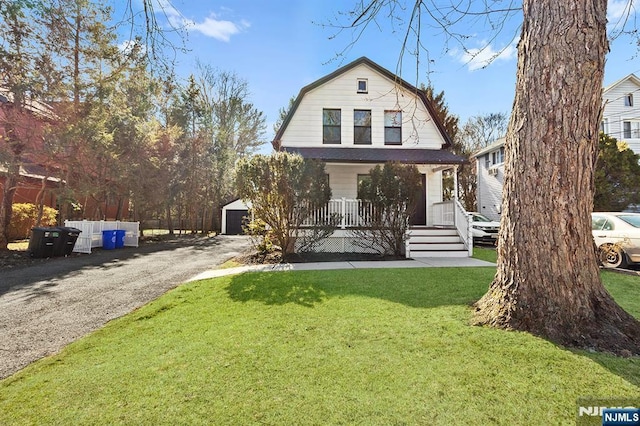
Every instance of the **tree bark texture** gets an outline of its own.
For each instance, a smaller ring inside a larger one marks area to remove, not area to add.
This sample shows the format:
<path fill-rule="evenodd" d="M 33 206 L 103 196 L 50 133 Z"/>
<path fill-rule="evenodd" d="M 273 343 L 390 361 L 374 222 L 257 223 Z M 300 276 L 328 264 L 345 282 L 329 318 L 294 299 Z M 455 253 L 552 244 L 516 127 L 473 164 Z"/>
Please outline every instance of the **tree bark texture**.
<path fill-rule="evenodd" d="M 563 345 L 607 351 L 623 355 L 640 355 L 640 323 L 616 304 L 602 285 L 592 239 L 590 214 L 593 206 L 594 182 L 593 171 L 597 155 L 598 131 L 601 114 L 604 59 L 608 49 L 606 34 L 606 0 L 524 0 L 523 5 L 524 22 L 518 49 L 518 64 L 515 100 L 507 134 L 501 229 L 499 238 L 497 274 L 486 295 L 476 303 L 476 323 L 527 331 Z"/>
<path fill-rule="evenodd" d="M 9 228 L 12 216 L 12 208 L 14 195 L 17 189 L 20 166 L 18 163 L 13 163 L 9 165 L 4 184 L 4 187 L 1 193 L 0 210 L 0 250 L 7 250 L 9 241 Z"/>

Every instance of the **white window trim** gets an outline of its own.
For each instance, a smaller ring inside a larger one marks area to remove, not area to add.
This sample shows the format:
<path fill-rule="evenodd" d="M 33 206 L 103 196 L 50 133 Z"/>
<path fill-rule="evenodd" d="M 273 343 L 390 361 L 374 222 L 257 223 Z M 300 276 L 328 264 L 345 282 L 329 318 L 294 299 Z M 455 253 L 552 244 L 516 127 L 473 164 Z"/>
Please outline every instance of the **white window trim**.
<path fill-rule="evenodd" d="M 357 81 L 356 90 L 357 88 L 357 93 L 363 94 L 367 94 L 368 92 L 368 79 L 364 78 L 358 78 Z M 365 87 L 364 91 L 360 89 L 360 83 L 364 81 Z"/>

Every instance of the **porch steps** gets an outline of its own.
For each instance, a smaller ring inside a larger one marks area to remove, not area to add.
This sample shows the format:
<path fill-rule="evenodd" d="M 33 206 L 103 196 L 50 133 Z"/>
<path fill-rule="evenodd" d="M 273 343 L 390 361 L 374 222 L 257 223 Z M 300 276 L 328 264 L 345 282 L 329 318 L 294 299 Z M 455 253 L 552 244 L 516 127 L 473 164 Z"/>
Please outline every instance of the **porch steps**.
<path fill-rule="evenodd" d="M 414 258 L 437 257 L 469 257 L 468 251 L 458 234 L 456 228 L 441 228 L 411 227 L 408 244 L 409 252 L 409 257 Z"/>

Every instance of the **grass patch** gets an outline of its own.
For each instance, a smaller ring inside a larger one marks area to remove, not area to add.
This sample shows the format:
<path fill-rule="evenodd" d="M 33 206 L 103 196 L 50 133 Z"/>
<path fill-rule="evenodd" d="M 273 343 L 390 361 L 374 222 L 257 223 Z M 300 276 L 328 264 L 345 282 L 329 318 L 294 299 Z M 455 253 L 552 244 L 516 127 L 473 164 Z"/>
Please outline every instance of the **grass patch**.
<path fill-rule="evenodd" d="M 497 262 L 497 252 L 495 248 L 488 248 L 484 247 L 474 246 L 473 249 L 473 258 L 490 262 L 495 263 Z"/>
<path fill-rule="evenodd" d="M 575 424 L 578 396 L 640 397 L 640 360 L 566 350 L 529 334 L 469 326 L 470 304 L 485 292 L 494 275 L 494 268 L 426 268 L 414 269 L 315 271 L 245 274 L 186 284 L 144 307 L 65 348 L 61 353 L 36 363 L 0 383 L 0 424 L 481 424 Z M 640 278 L 603 274 L 609 290 L 635 315 L 640 317 Z"/>

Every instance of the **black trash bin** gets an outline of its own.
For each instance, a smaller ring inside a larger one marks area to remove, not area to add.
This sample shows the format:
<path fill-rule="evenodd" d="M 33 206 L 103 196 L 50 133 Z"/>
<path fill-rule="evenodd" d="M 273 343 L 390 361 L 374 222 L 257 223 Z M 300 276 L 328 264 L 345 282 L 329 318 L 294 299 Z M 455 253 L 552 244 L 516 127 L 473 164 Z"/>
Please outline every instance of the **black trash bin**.
<path fill-rule="evenodd" d="M 78 229 L 73 227 L 60 227 L 56 228 L 60 231 L 60 236 L 54 244 L 54 256 L 68 256 L 72 254 L 75 245 L 78 237 L 81 232 L 82 231 Z"/>
<path fill-rule="evenodd" d="M 57 228 L 35 227 L 32 230 L 28 250 L 31 257 L 38 258 L 46 258 L 55 256 L 54 251 L 56 244 L 59 244 L 61 231 Z"/>

